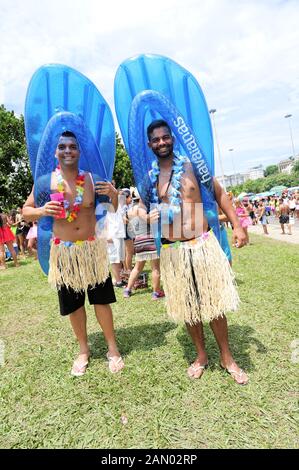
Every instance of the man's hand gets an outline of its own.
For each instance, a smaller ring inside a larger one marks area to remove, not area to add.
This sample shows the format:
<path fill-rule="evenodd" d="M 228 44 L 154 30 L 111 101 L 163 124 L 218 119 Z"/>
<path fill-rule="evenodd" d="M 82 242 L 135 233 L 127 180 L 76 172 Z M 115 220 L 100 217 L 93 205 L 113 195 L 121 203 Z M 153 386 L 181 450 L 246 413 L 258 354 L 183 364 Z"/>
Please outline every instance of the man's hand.
<path fill-rule="evenodd" d="M 111 199 L 113 199 L 118 193 L 115 187 L 108 181 L 100 181 L 95 183 L 95 192 L 99 195 L 106 195 Z"/>
<path fill-rule="evenodd" d="M 238 226 L 239 227 L 234 228 L 233 233 L 233 245 L 237 247 L 238 248 L 240 248 L 246 244 L 246 235 L 242 227 Z"/>
<path fill-rule="evenodd" d="M 160 215 L 160 211 L 159 213 L 158 209 L 153 209 L 153 210 L 149 212 L 148 216 L 148 220 L 150 224 L 156 223 L 159 219 Z"/>
<path fill-rule="evenodd" d="M 47 216 L 58 217 L 60 216 L 62 211 L 64 210 L 60 202 L 56 201 L 48 201 L 42 208 L 42 216 Z"/>

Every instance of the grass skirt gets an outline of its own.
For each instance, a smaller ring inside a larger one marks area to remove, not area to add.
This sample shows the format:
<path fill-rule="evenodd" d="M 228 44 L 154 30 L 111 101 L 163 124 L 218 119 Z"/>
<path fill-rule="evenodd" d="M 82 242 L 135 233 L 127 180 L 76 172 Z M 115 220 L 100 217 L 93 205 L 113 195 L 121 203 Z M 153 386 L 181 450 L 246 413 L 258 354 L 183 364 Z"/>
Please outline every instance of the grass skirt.
<path fill-rule="evenodd" d="M 104 282 L 109 277 L 109 268 L 107 250 L 107 243 L 105 239 L 101 239 L 78 241 L 73 243 L 61 241 L 56 245 L 55 239 L 51 241 L 50 262 L 50 266 L 48 280 L 50 284 L 58 289 L 64 285 L 78 291 L 86 290 L 89 287 L 93 287 L 98 283 Z"/>
<path fill-rule="evenodd" d="M 237 310 L 239 302 L 239 297 L 237 292 L 233 273 L 226 257 L 213 233 L 209 232 L 193 240 L 185 242 L 178 242 L 167 245 L 163 245 L 160 258 L 161 274 L 164 290 L 166 295 L 167 309 L 168 314 L 177 322 L 185 322 L 192 325 L 202 321 L 210 321 L 224 314 L 228 311 Z"/>

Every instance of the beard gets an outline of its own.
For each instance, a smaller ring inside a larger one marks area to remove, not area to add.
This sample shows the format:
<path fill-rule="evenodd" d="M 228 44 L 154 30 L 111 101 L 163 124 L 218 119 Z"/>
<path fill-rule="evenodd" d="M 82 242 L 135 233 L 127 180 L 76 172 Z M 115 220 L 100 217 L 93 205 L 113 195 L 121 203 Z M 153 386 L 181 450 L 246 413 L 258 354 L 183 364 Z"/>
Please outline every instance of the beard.
<path fill-rule="evenodd" d="M 167 145 L 162 148 L 154 150 L 153 151 L 156 156 L 161 159 L 165 159 L 168 158 L 173 155 L 173 145 Z"/>

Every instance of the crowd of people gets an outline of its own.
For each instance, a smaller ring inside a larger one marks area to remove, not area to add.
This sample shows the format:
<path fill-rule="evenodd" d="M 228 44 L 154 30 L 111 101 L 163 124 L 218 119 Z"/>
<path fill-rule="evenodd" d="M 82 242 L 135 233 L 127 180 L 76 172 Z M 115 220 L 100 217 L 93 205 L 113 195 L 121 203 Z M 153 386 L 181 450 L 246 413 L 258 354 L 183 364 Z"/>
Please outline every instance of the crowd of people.
<path fill-rule="evenodd" d="M 264 235 L 269 235 L 268 226 L 271 217 L 274 222 L 276 218 L 281 227 L 281 234 L 286 235 L 292 235 L 292 226 L 294 226 L 296 218 L 299 221 L 299 190 L 289 192 L 285 189 L 280 196 L 269 196 L 261 198 L 257 198 L 241 197 L 243 198 L 234 197 L 230 192 L 230 196 L 241 224 L 246 234 L 247 239 L 247 243 L 249 243 L 248 226 L 260 224 L 262 226 Z"/>
<path fill-rule="evenodd" d="M 13 259 L 15 268 L 20 266 L 18 258 L 24 258 L 26 254 L 37 259 L 37 226 L 36 222 L 31 223 L 27 223 L 22 216 L 22 208 L 18 207 L 17 209 L 13 209 L 8 214 L 0 210 L 0 269 L 3 270 L 7 268 L 6 261 Z"/>
<path fill-rule="evenodd" d="M 157 300 L 165 296 L 160 284 L 160 273 L 159 258 L 156 248 L 154 239 L 150 232 L 149 224 L 146 221 L 146 212 L 139 207 L 140 198 L 136 188 L 118 188 L 118 209 L 114 212 L 107 212 L 106 221 L 106 236 L 108 244 L 108 254 L 113 280 L 114 287 L 124 289 L 123 294 L 124 298 L 129 298 L 133 293 L 134 288 L 147 287 L 147 273 L 142 273 L 147 260 L 149 261 L 152 273 L 152 299 Z M 143 282 L 139 282 L 140 277 L 143 278 Z M 132 264 L 135 257 L 135 265 Z M 114 180 L 111 184 L 115 185 Z"/>
<path fill-rule="evenodd" d="M 114 213 L 108 212 L 106 224 L 108 247 L 108 253 L 114 286 L 124 288 L 123 297 L 128 298 L 133 294 L 134 288 L 147 287 L 147 274 L 143 273 L 143 282 L 138 282 L 147 260 L 149 261 L 152 273 L 152 284 L 153 288 L 152 297 L 154 301 L 165 296 L 160 284 L 160 271 L 159 260 L 153 236 L 149 232 L 149 225 L 146 221 L 146 216 L 139 206 L 140 197 L 136 188 L 117 188 L 118 200 L 118 210 Z M 252 225 L 261 225 L 264 234 L 269 235 L 268 226 L 272 217 L 273 221 L 277 220 L 281 227 L 281 235 L 292 235 L 292 229 L 296 219 L 299 220 L 299 190 L 291 192 L 284 190 L 280 196 L 276 195 L 253 199 L 247 196 L 243 197 L 233 196 L 232 192 L 228 193 L 241 225 L 246 235 L 246 244 L 249 244 L 248 228 Z M 15 267 L 20 266 L 18 258 L 22 259 L 27 255 L 37 259 L 37 222 L 25 222 L 22 213 L 22 208 L 18 207 L 7 213 L 0 211 L 0 269 L 4 270 L 7 266 L 6 261 L 13 260 Z M 226 219 L 222 214 L 221 225 L 229 225 Z M 113 179 L 112 184 L 116 186 Z"/>
<path fill-rule="evenodd" d="M 114 213 L 108 212 L 106 225 L 108 245 L 108 253 L 113 279 L 114 286 L 124 288 L 124 297 L 128 298 L 133 294 L 134 287 L 147 286 L 146 282 L 137 282 L 145 266 L 146 261 L 150 262 L 152 273 L 152 282 L 153 288 L 152 299 L 158 299 L 164 297 L 164 293 L 160 285 L 160 276 L 159 261 L 154 240 L 149 231 L 149 226 L 145 220 L 145 216 L 139 206 L 140 199 L 137 188 L 118 188 L 118 210 Z M 291 192 L 284 190 L 280 196 L 270 196 L 254 199 L 246 196 L 241 198 L 232 195 L 232 191 L 228 193 L 246 236 L 246 243 L 249 243 L 248 228 L 252 225 L 261 225 L 264 234 L 269 235 L 268 225 L 271 219 L 278 221 L 281 227 L 281 235 L 292 235 L 292 229 L 296 219 L 299 220 L 299 190 Z M 27 255 L 37 259 L 37 222 L 25 222 L 22 213 L 22 208 L 18 207 L 7 213 L 0 211 L 0 269 L 4 270 L 7 266 L 6 261 L 13 260 L 16 267 L 20 265 L 18 259 L 23 258 Z M 144 275 L 145 280 L 148 275 Z M 112 181 L 113 186 L 116 182 Z"/>

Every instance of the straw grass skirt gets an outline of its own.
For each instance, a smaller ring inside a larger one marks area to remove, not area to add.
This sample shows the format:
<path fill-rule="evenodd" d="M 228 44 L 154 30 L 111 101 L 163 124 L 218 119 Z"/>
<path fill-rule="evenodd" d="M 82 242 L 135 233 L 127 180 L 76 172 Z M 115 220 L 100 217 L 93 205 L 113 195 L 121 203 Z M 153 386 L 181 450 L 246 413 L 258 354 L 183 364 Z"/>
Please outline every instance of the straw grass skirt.
<path fill-rule="evenodd" d="M 176 322 L 185 322 L 192 325 L 202 321 L 210 321 L 230 311 L 237 310 L 239 302 L 239 297 L 237 292 L 233 273 L 228 261 L 212 231 L 193 240 L 185 242 L 178 242 L 162 246 L 160 258 L 161 275 L 166 296 L 167 312 Z"/>
<path fill-rule="evenodd" d="M 102 238 L 73 242 L 75 243 L 54 239 L 51 241 L 50 262 L 50 266 L 48 280 L 51 285 L 59 289 L 63 286 L 69 287 L 75 290 L 76 292 L 85 290 L 89 287 L 93 287 L 97 284 L 104 282 L 109 277 L 109 268 L 107 250 L 107 244 L 106 239 Z"/>

